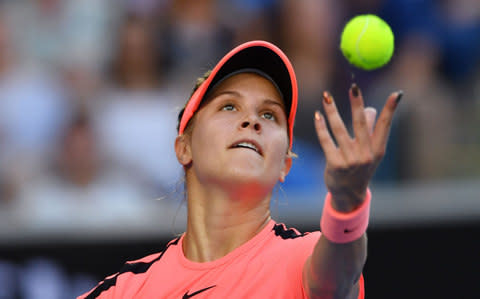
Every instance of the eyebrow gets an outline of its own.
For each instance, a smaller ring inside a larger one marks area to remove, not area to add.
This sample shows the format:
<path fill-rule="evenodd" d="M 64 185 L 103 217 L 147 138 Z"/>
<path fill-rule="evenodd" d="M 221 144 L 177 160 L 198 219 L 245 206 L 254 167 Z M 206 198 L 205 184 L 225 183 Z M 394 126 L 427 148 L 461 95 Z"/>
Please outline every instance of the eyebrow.
<path fill-rule="evenodd" d="M 204 97 L 204 99 L 201 104 L 204 105 L 219 97 L 223 95 L 232 95 L 240 97 L 241 96 L 239 92 L 233 91 L 225 90 L 227 91 L 222 91 L 218 93 L 212 92 Z"/>
<path fill-rule="evenodd" d="M 264 103 L 276 105 L 282 108 L 283 109 L 285 109 L 285 105 L 282 103 L 280 103 L 277 101 L 272 100 L 267 98 L 267 99 L 264 100 Z"/>
<path fill-rule="evenodd" d="M 242 97 L 242 95 L 238 92 L 236 91 L 226 90 L 217 94 L 213 94 L 210 96 L 214 96 L 210 99 L 216 98 L 223 95 L 233 95 L 238 97 Z M 276 105 L 282 108 L 283 109 L 285 109 L 285 105 L 282 103 L 278 103 L 280 102 L 267 98 L 265 100 L 264 98 L 264 103 L 269 104 Z"/>
<path fill-rule="evenodd" d="M 217 94 L 214 93 L 210 96 L 214 96 L 212 97 L 216 98 L 222 95 L 232 95 L 236 96 L 241 97 L 241 94 L 239 92 L 235 91 L 225 90 L 226 91 L 222 91 Z"/>

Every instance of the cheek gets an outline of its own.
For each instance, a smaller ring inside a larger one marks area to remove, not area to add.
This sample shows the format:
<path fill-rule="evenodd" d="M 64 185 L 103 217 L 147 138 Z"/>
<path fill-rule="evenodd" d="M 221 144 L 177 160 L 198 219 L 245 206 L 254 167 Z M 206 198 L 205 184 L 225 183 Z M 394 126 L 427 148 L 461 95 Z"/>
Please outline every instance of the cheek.
<path fill-rule="evenodd" d="M 273 140 L 272 144 L 274 160 L 281 165 L 282 165 L 287 153 L 289 143 L 287 134 L 278 132 L 280 133 L 278 133 L 272 136 Z"/>
<path fill-rule="evenodd" d="M 224 147 L 225 136 L 222 135 L 224 130 L 218 130 L 226 125 L 225 124 L 221 125 L 216 122 L 212 119 L 207 121 L 199 119 L 192 133 L 192 155 L 193 159 L 198 161 L 210 155 L 214 155 L 216 151 L 217 151 Z"/>
<path fill-rule="evenodd" d="M 192 158 L 194 162 L 195 162 L 199 161 L 199 157 L 201 157 L 208 153 L 208 145 L 207 147 L 208 133 L 203 129 L 201 130 L 194 130 L 192 133 L 191 146 L 192 154 Z"/>

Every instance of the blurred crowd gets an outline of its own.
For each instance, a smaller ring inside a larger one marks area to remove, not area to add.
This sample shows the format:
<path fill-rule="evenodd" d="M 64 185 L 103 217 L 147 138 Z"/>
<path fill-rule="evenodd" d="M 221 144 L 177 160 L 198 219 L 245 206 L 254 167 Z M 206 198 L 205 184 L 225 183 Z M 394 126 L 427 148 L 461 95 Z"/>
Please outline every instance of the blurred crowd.
<path fill-rule="evenodd" d="M 0 210 L 13 208 L 24 225 L 49 227 L 76 225 L 95 220 L 90 216 L 103 210 L 102 220 L 137 217 L 132 211 L 143 202 L 169 194 L 182 180 L 182 171 L 174 155 L 173 144 L 176 133 L 177 114 L 188 98 L 196 80 L 231 48 L 247 40 L 260 39 L 272 41 L 285 51 L 293 63 L 299 82 L 299 109 L 295 130 L 294 151 L 299 155 L 283 188 L 288 197 L 323 192 L 323 155 L 314 131 L 312 111 L 321 108 L 321 91 L 328 90 L 333 94 L 344 118 L 350 122 L 350 113 L 347 91 L 352 82 L 358 82 L 368 105 L 380 109 L 390 92 L 402 89 L 405 94 L 394 122 L 386 156 L 375 178 L 375 184 L 480 176 L 480 2 L 476 0 L 344 0 L 216 0 L 2 0 L 0 4 Z M 338 50 L 340 31 L 348 19 L 361 13 L 374 13 L 385 19 L 394 31 L 396 48 L 391 62 L 380 70 L 367 72 L 352 68 Z"/>
<path fill-rule="evenodd" d="M 294 150 L 299 156 L 284 187 L 288 193 L 322 191 L 323 156 L 312 123 L 312 111 L 320 108 L 320 94 L 325 89 L 332 92 L 344 118 L 349 122 L 350 116 L 347 89 L 353 81 L 359 83 L 368 104 L 380 110 L 389 93 L 402 88 L 405 95 L 393 126 L 387 155 L 375 178 L 375 182 L 395 183 L 404 181 L 455 178 L 480 174 L 480 135 L 477 128 L 480 123 L 480 2 L 473 0 L 365 0 L 361 1 L 305 0 L 227 0 L 223 1 L 205 0 L 3 0 L 0 8 L 0 204 L 22 207 L 19 217 L 35 223 L 84 221 L 82 216 L 99 207 L 109 208 L 112 217 L 125 216 L 140 202 L 167 194 L 183 177 L 173 151 L 177 113 L 187 100 L 196 78 L 209 68 L 228 50 L 246 40 L 261 39 L 272 41 L 283 49 L 293 62 L 299 81 L 300 101 L 295 130 Z M 378 71 L 368 72 L 355 69 L 346 62 L 338 49 L 340 31 L 349 18 L 360 13 L 376 13 L 387 21 L 395 33 L 396 49 L 391 63 Z"/>

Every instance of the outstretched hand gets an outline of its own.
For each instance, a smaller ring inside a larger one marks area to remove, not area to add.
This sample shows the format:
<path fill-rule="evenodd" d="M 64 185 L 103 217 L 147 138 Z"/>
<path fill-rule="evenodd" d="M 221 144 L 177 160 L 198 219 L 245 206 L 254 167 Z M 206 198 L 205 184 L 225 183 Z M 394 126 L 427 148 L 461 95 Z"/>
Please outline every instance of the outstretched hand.
<path fill-rule="evenodd" d="M 333 98 L 327 91 L 323 93 L 323 102 L 326 119 L 319 111 L 315 111 L 315 128 L 326 158 L 325 183 L 332 196 L 332 204 L 336 210 L 347 212 L 352 210 L 361 204 L 365 197 L 368 185 L 385 153 L 389 134 L 394 113 L 403 94 L 401 91 L 392 93 L 388 98 L 376 123 L 376 110 L 372 108 L 365 108 L 363 97 L 357 85 L 353 84 L 349 91 L 349 96 L 351 104 L 354 137 L 352 138 L 339 114 Z M 327 119 L 331 129 L 332 135 L 328 132 Z"/>

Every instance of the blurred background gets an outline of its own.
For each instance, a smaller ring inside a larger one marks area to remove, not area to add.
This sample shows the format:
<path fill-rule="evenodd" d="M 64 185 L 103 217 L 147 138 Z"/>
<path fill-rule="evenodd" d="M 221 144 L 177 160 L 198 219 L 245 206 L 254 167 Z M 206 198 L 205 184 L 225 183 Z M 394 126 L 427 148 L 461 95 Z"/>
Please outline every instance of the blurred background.
<path fill-rule="evenodd" d="M 0 5 L 0 298 L 72 298 L 92 288 L 98 281 L 120 269 L 122 263 L 159 251 L 176 234 L 182 232 L 185 222 L 182 187 L 184 177 L 173 152 L 177 115 L 188 98 L 197 78 L 213 66 L 228 50 L 247 40 L 260 39 L 271 41 L 284 50 L 294 65 L 299 83 L 299 107 L 295 128 L 294 152 L 299 155 L 285 184 L 276 187 L 272 202 L 273 218 L 304 230 L 317 230 L 325 193 L 323 181 L 324 159 L 313 127 L 313 110 L 321 108 L 321 91 L 330 90 L 346 122 L 351 122 L 347 90 L 353 82 L 359 84 L 368 105 L 380 111 L 389 93 L 402 89 L 404 95 L 394 120 L 387 153 L 371 186 L 374 196 L 369 234 L 369 257 L 364 271 L 367 298 L 479 298 L 480 230 L 480 1 L 473 0 L 134 0 L 1 0 Z M 379 70 L 367 72 L 350 67 L 339 51 L 339 37 L 347 19 L 362 13 L 376 13 L 390 24 L 395 35 L 395 51 L 391 62 Z"/>

